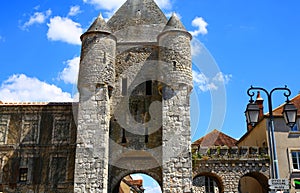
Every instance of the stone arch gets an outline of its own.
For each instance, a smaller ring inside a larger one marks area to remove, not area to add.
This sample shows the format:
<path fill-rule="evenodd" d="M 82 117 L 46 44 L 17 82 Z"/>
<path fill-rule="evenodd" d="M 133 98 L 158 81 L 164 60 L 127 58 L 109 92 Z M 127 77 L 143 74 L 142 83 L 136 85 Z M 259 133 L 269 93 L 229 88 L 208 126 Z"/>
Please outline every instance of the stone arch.
<path fill-rule="evenodd" d="M 197 185 L 196 182 L 197 184 L 197 179 L 201 178 L 202 177 L 208 177 L 213 180 L 216 184 L 218 188 L 219 192 L 220 193 L 224 193 L 224 184 L 222 178 L 216 174 L 211 172 L 202 172 L 198 174 L 193 177 L 193 189 L 196 189 Z M 196 190 L 193 192 L 199 193 Z"/>
<path fill-rule="evenodd" d="M 259 172 L 250 172 L 245 174 L 240 178 L 238 188 L 239 192 L 243 193 L 244 192 L 249 192 L 264 193 L 268 193 L 269 189 L 268 182 L 268 177 L 263 174 Z"/>
<path fill-rule="evenodd" d="M 130 174 L 139 173 L 145 174 L 151 177 L 158 182 L 161 188 L 162 186 L 162 168 L 159 164 L 159 163 L 151 153 L 144 151 L 128 151 L 130 152 L 123 153 L 119 158 L 114 164 L 109 166 L 109 177 L 108 181 L 109 187 L 109 192 L 113 192 L 119 185 L 122 179 L 126 176 Z"/>

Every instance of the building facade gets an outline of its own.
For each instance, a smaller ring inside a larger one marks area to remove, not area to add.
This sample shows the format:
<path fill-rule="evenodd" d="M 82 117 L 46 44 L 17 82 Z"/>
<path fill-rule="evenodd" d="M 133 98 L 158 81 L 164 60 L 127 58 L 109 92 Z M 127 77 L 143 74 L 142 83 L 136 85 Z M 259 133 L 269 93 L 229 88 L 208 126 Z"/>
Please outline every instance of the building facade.
<path fill-rule="evenodd" d="M 231 192 L 238 193 L 250 192 L 257 193 L 267 193 L 269 190 L 268 184 L 269 172 L 269 160 L 267 148 L 260 148 L 256 146 L 249 146 L 237 147 L 237 140 L 217 130 L 214 130 L 198 140 L 197 140 L 192 144 L 193 160 L 193 192 L 198 193 L 204 193 L 208 192 L 215 193 Z"/>
<path fill-rule="evenodd" d="M 73 108 L 71 103 L 1 103 L 0 108 L 0 192 L 10 193 L 17 192 L 50 192 L 63 192 L 68 193 L 73 191 L 76 139 L 76 126 L 73 117 Z"/>
<path fill-rule="evenodd" d="M 300 127 L 300 121 L 299 117 L 300 113 L 300 96 L 299 94 L 291 100 L 298 110 L 298 118 L 296 123 L 293 129 L 286 125 L 284 118 L 282 114 L 283 110 L 283 105 L 279 106 L 273 110 L 274 120 L 274 129 L 276 145 L 277 152 L 279 173 L 279 177 L 284 179 L 288 179 L 291 193 L 300 192 Z M 268 147 L 269 142 L 268 139 L 268 132 L 267 130 L 269 122 L 269 114 L 263 114 L 263 100 L 259 93 L 256 102 L 261 108 L 261 114 L 259 123 L 254 127 L 248 127 L 248 132 L 243 135 L 236 145 L 241 146 L 249 146 Z"/>

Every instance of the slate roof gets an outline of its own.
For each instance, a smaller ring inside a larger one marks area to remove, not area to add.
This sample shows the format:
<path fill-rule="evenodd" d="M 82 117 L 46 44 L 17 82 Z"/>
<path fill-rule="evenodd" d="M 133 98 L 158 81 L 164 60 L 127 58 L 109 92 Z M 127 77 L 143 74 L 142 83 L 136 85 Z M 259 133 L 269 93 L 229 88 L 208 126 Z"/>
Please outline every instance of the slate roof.
<path fill-rule="evenodd" d="M 88 32 L 102 32 L 111 33 L 111 31 L 107 24 L 103 18 L 101 14 L 99 14 L 99 16 L 97 18 L 89 28 L 87 31 Z"/>
<path fill-rule="evenodd" d="M 164 26 L 167 22 L 167 18 L 161 10 L 154 1 L 155 0 L 127 0 L 118 10 L 109 20 L 108 23 L 107 21 L 108 25 L 112 30 L 112 31 L 116 31 L 121 29 L 125 26 L 143 25 L 164 24 Z"/>
<path fill-rule="evenodd" d="M 176 30 L 186 31 L 185 27 L 184 26 L 178 17 L 174 12 L 171 17 L 166 25 L 166 26 L 163 31 Z"/>
<path fill-rule="evenodd" d="M 191 145 L 195 146 L 199 146 L 200 145 L 205 147 L 216 146 L 227 146 L 229 147 L 236 146 L 237 140 L 215 129 L 211 132 L 197 140 Z"/>

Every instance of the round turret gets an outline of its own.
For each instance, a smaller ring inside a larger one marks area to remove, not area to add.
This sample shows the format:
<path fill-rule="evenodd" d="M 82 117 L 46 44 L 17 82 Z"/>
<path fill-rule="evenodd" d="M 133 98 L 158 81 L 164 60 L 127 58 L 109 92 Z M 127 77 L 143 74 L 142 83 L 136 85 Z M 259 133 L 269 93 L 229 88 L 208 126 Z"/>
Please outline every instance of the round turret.
<path fill-rule="evenodd" d="M 172 83 L 172 87 L 181 84 L 187 85 L 191 88 L 193 84 L 192 81 L 192 72 L 191 65 L 192 67 L 191 56 L 191 50 L 190 43 L 192 36 L 185 28 L 177 16 L 173 14 L 166 25 L 163 31 L 159 34 L 158 38 L 159 48 L 160 48 L 159 55 L 159 59 L 161 63 L 160 67 L 161 66 L 164 74 L 168 74 L 166 78 L 167 83 Z"/>
<path fill-rule="evenodd" d="M 116 42 L 116 38 L 112 35 L 110 30 L 108 26 L 100 14 L 99 16 L 85 33 L 81 37 L 82 43 L 80 64 L 78 82 L 78 86 L 79 90 L 84 87 L 87 88 L 93 87 L 97 87 L 97 85 L 108 85 L 108 87 L 114 87 L 115 77 L 115 62 Z"/>

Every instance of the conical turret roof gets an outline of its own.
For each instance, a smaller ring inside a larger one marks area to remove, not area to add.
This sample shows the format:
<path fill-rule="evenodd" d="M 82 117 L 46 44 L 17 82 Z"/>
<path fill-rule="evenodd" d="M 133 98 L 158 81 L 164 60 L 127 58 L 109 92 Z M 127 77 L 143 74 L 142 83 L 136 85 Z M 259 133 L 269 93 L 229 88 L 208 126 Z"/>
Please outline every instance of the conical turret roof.
<path fill-rule="evenodd" d="M 109 27 L 102 16 L 101 13 L 99 15 L 93 23 L 89 28 L 87 31 L 88 32 L 102 32 L 111 33 L 111 31 Z"/>
<path fill-rule="evenodd" d="M 141 26 L 139 27 L 146 26 L 164 24 L 168 23 L 167 22 L 167 18 L 166 17 L 161 10 L 154 1 L 155 0 L 127 0 L 111 18 L 108 22 L 109 27 L 111 28 L 113 32 L 123 29 L 129 26 Z"/>
<path fill-rule="evenodd" d="M 166 25 L 163 31 L 177 30 L 186 31 L 187 31 L 177 15 L 174 13 L 173 13 Z"/>

